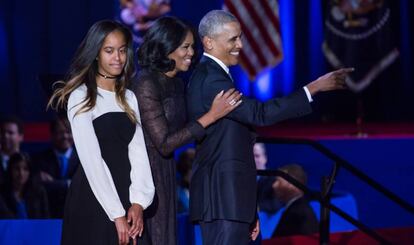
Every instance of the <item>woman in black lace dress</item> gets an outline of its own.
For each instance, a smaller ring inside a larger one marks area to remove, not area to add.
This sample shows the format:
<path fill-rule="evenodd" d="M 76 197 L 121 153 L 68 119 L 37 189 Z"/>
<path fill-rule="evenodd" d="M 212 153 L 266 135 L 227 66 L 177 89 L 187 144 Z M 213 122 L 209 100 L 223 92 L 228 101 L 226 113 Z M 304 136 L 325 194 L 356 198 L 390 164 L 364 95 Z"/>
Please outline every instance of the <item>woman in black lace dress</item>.
<path fill-rule="evenodd" d="M 145 235 L 149 237 L 153 245 L 163 245 L 176 244 L 176 165 L 173 154 L 175 149 L 195 139 L 203 138 L 205 128 L 227 114 L 239 105 L 241 94 L 233 90 L 219 93 L 216 97 L 209 112 L 197 120 L 186 123 L 186 113 L 184 95 L 184 82 L 175 76 L 178 72 L 187 71 L 191 65 L 194 54 L 194 35 L 190 27 L 175 17 L 164 17 L 157 20 L 147 33 L 138 51 L 138 62 L 143 70 L 139 73 L 137 87 L 135 91 L 138 101 L 147 149 L 149 156 L 152 173 L 156 191 L 153 203 L 145 212 Z"/>

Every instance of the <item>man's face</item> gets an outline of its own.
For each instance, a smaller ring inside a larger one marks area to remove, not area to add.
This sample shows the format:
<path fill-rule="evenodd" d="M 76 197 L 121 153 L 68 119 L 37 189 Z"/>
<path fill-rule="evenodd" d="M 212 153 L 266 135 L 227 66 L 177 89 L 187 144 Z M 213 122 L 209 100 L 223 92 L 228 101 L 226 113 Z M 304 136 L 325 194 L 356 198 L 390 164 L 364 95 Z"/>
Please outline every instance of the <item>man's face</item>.
<path fill-rule="evenodd" d="M 0 129 L 1 149 L 4 153 L 9 154 L 11 154 L 19 151 L 21 142 L 23 141 L 23 135 L 19 132 L 17 124 L 13 123 L 7 123 L 7 122 L 2 124 Z"/>
<path fill-rule="evenodd" d="M 256 166 L 256 170 L 257 169 L 261 170 L 266 169 L 267 157 L 264 150 L 260 145 L 256 144 L 255 143 L 253 150 L 254 158 Z"/>
<path fill-rule="evenodd" d="M 205 40 L 203 40 L 206 52 L 214 56 L 219 59 L 227 66 L 232 66 L 238 64 L 239 55 L 242 48 L 241 32 L 241 28 L 239 22 L 228 22 L 221 27 L 218 33 L 215 34 L 211 37 L 204 37 Z"/>
<path fill-rule="evenodd" d="M 63 122 L 58 122 L 56 127 L 52 133 L 52 139 L 54 147 L 59 151 L 65 151 L 73 145 L 73 137 L 70 128 L 66 126 Z"/>

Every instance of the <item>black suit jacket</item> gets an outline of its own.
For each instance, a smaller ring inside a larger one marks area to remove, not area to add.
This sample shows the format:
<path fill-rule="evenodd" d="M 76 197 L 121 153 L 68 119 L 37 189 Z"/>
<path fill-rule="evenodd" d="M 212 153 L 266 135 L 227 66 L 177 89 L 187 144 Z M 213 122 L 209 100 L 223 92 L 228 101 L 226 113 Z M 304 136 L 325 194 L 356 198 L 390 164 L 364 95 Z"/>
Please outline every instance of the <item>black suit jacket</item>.
<path fill-rule="evenodd" d="M 319 231 L 319 224 L 315 214 L 313 210 L 310 206 L 306 198 L 302 197 L 292 203 L 283 213 L 279 222 L 272 236 L 273 237 L 277 237 L 297 235 L 308 235 L 316 233 Z"/>
<path fill-rule="evenodd" d="M 190 213 L 193 221 L 208 221 L 216 219 L 222 219 L 246 222 L 254 222 L 256 210 L 256 170 L 252 151 L 255 137 L 251 126 L 270 125 L 285 119 L 301 116 L 311 112 L 311 108 L 303 88 L 289 96 L 283 98 L 270 100 L 264 103 L 243 96 L 243 102 L 240 106 L 224 118 L 207 128 L 206 135 L 202 140 L 197 142 L 197 151 L 193 166 L 193 172 L 190 190 Z M 233 88 L 234 84 L 228 74 L 214 61 L 204 56 L 194 71 L 187 90 L 187 101 L 189 117 L 193 120 L 197 119 L 208 111 L 215 96 L 221 91 Z"/>
<path fill-rule="evenodd" d="M 48 193 L 50 210 L 52 218 L 63 218 L 63 213 L 64 205 L 68 187 L 68 180 L 70 180 L 74 174 L 80 162 L 77 153 L 74 147 L 68 163 L 68 167 L 66 175 L 64 178 L 61 175 L 61 169 L 59 161 L 57 157 L 53 148 L 51 148 L 33 157 L 34 163 L 38 171 L 43 171 L 47 173 L 53 177 L 55 181 L 43 183 Z"/>
<path fill-rule="evenodd" d="M 5 180 L 6 182 L 6 170 L 4 170 L 3 166 L 0 166 L 0 188 L 3 184 Z"/>
<path fill-rule="evenodd" d="M 275 181 L 275 177 L 273 177 L 261 176 L 259 180 L 257 182 L 257 189 L 258 193 L 257 198 L 257 203 L 259 211 L 265 212 L 271 214 L 273 214 L 277 212 L 283 205 L 275 195 L 274 193 L 274 189 L 272 187 L 273 182 Z"/>

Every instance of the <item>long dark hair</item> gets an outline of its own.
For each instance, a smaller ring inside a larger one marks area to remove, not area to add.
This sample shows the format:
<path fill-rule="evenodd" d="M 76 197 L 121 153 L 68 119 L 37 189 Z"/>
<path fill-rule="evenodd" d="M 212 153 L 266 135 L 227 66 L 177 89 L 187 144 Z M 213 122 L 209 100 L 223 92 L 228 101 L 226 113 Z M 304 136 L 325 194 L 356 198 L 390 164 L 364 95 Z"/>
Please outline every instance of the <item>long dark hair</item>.
<path fill-rule="evenodd" d="M 16 153 L 11 155 L 8 163 L 7 173 L 4 185 L 1 191 L 4 197 L 4 201 L 7 205 L 10 211 L 15 215 L 17 212 L 17 206 L 16 208 L 17 201 L 14 195 L 14 183 L 12 172 L 18 163 L 23 162 L 25 163 L 27 167 L 29 172 L 29 176 L 27 182 L 24 184 L 21 195 L 23 199 L 26 204 L 26 210 L 29 218 L 49 218 L 49 207 L 48 207 L 46 191 L 40 182 L 40 179 L 34 176 L 35 175 L 34 168 L 31 161 L 29 155 L 22 153 Z M 33 203 L 37 202 L 40 201 L 42 206 L 35 209 L 33 209 Z"/>
<path fill-rule="evenodd" d="M 187 34 L 190 32 L 196 40 L 195 32 L 191 27 L 183 21 L 175 17 L 168 16 L 157 19 L 144 36 L 143 42 L 140 46 L 137 53 L 138 59 L 138 63 L 141 68 L 146 68 L 164 73 L 174 70 L 175 66 L 175 61 L 168 58 L 168 55 L 176 50 L 182 43 L 185 39 Z M 194 61 L 195 54 L 193 58 Z"/>
<path fill-rule="evenodd" d="M 98 70 L 97 58 L 106 37 L 111 33 L 115 31 L 120 31 L 123 35 L 127 44 L 127 57 L 125 66 L 121 75 L 116 78 L 115 91 L 117 100 L 120 106 L 124 109 L 128 116 L 133 122 L 137 122 L 135 114 L 126 101 L 125 92 L 135 72 L 135 67 L 133 61 L 133 47 L 132 36 L 129 30 L 120 23 L 110 20 L 104 20 L 95 23 L 90 29 L 78 48 L 73 58 L 71 66 L 64 82 L 63 87 L 56 89 L 49 101 L 47 106 L 56 109 L 65 107 L 70 93 L 84 83 L 87 88 L 87 96 L 83 102 L 87 102 L 75 113 L 77 114 L 91 110 L 96 105 L 97 91 L 96 77 Z"/>
<path fill-rule="evenodd" d="M 12 172 L 18 163 L 23 162 L 25 163 L 27 167 L 29 172 L 29 176 L 27 181 L 24 186 L 22 192 L 23 196 L 25 196 L 30 193 L 30 191 L 34 189 L 38 183 L 38 182 L 34 181 L 33 176 L 33 170 L 29 156 L 23 153 L 15 153 L 10 156 L 10 158 L 8 162 L 7 174 L 5 179 L 4 188 L 10 195 L 13 191 L 13 181 L 14 183 Z"/>

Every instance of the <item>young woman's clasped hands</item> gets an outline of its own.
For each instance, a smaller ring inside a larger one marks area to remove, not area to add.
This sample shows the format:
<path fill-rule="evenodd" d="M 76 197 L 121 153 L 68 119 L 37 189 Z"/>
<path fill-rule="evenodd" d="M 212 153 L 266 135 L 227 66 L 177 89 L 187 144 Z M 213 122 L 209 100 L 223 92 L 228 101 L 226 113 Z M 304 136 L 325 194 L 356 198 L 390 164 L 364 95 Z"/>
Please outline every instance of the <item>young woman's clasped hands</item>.
<path fill-rule="evenodd" d="M 123 216 L 115 219 L 115 225 L 118 233 L 119 243 L 121 245 L 128 244 L 131 237 L 133 240 L 133 245 L 136 245 L 136 238 L 137 234 L 141 238 L 144 226 L 143 221 L 143 208 L 138 204 L 134 204 L 129 208 L 127 218 Z"/>

